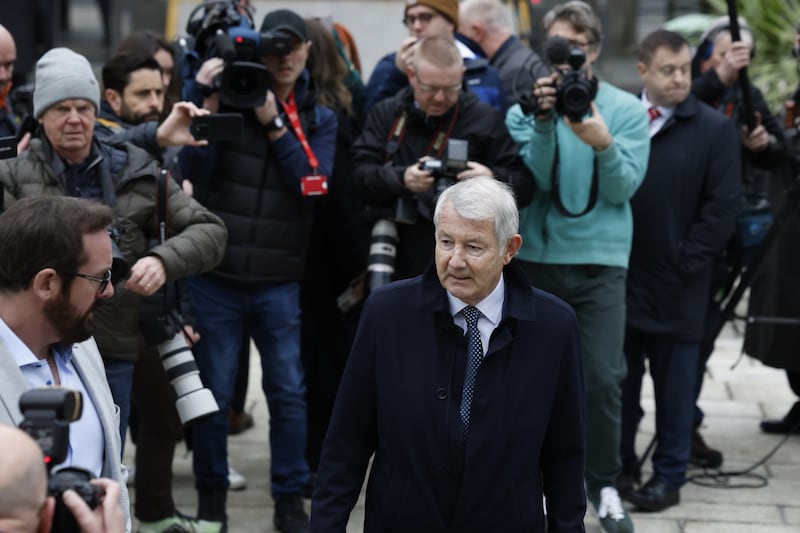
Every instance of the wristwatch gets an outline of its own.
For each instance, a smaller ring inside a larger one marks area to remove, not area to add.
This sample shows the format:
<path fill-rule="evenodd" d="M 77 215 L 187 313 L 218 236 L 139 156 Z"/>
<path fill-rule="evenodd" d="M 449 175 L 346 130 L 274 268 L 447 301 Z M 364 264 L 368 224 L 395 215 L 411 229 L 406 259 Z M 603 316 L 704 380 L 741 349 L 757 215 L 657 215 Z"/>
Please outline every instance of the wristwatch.
<path fill-rule="evenodd" d="M 274 132 L 279 131 L 285 127 L 285 122 L 279 113 L 272 121 L 267 123 L 265 127 L 268 132 Z"/>

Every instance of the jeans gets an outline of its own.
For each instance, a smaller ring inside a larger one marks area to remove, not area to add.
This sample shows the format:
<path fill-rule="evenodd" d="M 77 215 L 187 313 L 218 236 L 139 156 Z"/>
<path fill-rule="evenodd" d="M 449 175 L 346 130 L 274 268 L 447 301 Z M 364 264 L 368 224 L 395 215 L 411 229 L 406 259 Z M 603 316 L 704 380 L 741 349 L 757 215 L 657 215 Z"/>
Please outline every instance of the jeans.
<path fill-rule="evenodd" d="M 120 425 L 119 429 L 121 438 L 121 453 L 124 452 L 125 439 L 127 431 L 127 427 L 131 409 L 131 397 L 134 365 L 133 361 L 111 360 L 103 359 L 108 384 L 114 401 L 120 408 Z"/>
<path fill-rule="evenodd" d="M 211 275 L 201 275 L 189 280 L 192 307 L 197 317 L 197 328 L 202 338 L 193 348 L 202 381 L 213 393 L 220 409 L 218 414 L 193 424 L 193 466 L 198 490 L 209 492 L 227 487 L 227 454 L 228 415 L 239 365 L 239 354 L 245 331 L 249 331 L 260 354 L 262 369 L 262 387 L 267 399 L 270 415 L 271 489 L 274 498 L 287 494 L 301 494 L 310 476 L 304 456 L 306 441 L 306 412 L 304 376 L 300 356 L 299 282 L 267 282 L 244 284 L 227 281 Z"/>

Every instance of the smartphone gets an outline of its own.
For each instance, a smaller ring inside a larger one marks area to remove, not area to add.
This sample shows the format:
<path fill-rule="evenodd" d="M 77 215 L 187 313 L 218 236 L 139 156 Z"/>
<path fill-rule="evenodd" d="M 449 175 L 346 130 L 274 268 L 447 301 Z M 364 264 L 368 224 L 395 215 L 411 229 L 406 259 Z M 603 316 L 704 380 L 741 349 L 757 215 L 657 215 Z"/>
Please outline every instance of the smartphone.
<path fill-rule="evenodd" d="M 9 136 L 7 137 L 0 137 L 0 159 L 13 158 L 17 156 L 17 140 L 15 136 Z"/>
<path fill-rule="evenodd" d="M 193 117 L 190 129 L 190 131 L 196 140 L 229 140 L 241 138 L 243 135 L 243 118 L 241 114 L 237 113 L 218 113 Z"/>

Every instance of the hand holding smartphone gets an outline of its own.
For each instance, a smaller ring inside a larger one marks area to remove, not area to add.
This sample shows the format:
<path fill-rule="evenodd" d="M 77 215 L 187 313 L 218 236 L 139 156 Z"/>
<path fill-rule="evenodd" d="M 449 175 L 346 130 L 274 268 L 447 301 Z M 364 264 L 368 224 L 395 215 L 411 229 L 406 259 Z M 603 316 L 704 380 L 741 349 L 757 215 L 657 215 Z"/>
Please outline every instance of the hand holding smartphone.
<path fill-rule="evenodd" d="M 218 113 L 198 116 L 193 117 L 190 129 L 191 134 L 198 140 L 234 140 L 243 137 L 243 118 L 241 114 L 237 113 Z"/>

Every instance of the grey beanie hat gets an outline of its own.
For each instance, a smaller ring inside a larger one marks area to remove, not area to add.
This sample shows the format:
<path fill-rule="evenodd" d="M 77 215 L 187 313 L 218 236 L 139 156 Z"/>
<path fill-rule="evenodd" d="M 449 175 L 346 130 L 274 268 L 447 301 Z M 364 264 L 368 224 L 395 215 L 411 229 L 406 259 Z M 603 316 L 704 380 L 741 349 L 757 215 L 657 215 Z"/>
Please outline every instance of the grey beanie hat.
<path fill-rule="evenodd" d="M 67 48 L 60 47 L 50 50 L 39 59 L 36 65 L 35 82 L 33 97 L 34 116 L 38 119 L 48 108 L 61 101 L 69 99 L 84 99 L 90 101 L 98 110 L 100 105 L 100 92 L 99 85 L 89 62 L 85 57 Z"/>

